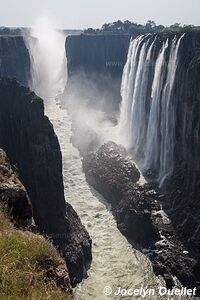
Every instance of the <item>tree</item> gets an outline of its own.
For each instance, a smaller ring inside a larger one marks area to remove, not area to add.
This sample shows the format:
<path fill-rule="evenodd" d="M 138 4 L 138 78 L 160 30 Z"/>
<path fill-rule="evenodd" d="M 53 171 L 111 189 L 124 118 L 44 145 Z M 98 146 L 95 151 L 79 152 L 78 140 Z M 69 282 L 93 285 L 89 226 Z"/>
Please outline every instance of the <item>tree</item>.
<path fill-rule="evenodd" d="M 95 29 L 91 28 L 88 28 L 85 32 L 89 34 L 94 34 L 95 33 Z"/>
<path fill-rule="evenodd" d="M 182 28 L 182 31 L 185 32 L 189 32 L 193 30 L 194 29 L 194 25 L 188 25 L 184 24 Z"/>
<path fill-rule="evenodd" d="M 183 28 L 182 27 L 180 23 L 174 23 L 176 24 L 172 24 L 169 28 L 173 31 L 179 31 Z"/>
<path fill-rule="evenodd" d="M 145 27 L 147 30 L 151 30 L 156 27 L 156 23 L 154 21 L 150 20 L 148 20 L 145 26 Z"/>
<path fill-rule="evenodd" d="M 157 25 L 155 28 L 156 32 L 161 32 L 165 30 L 165 26 L 161 25 Z"/>
<path fill-rule="evenodd" d="M 110 24 L 105 23 L 104 25 L 103 23 L 102 29 L 103 31 L 107 31 L 109 28 Z"/>

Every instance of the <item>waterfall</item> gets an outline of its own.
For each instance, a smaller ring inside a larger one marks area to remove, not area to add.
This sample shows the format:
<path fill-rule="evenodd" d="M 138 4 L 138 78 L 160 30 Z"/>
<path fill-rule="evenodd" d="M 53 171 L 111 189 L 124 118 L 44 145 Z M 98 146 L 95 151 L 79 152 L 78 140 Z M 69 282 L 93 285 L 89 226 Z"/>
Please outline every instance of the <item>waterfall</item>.
<path fill-rule="evenodd" d="M 176 116 L 176 99 L 174 99 L 173 90 L 173 86 L 175 79 L 176 71 L 178 63 L 178 52 L 181 40 L 182 40 L 183 36 L 181 38 L 173 40 L 168 67 L 167 73 L 167 77 L 161 101 L 162 116 L 161 121 L 161 142 L 160 165 L 159 180 L 162 184 L 166 177 L 171 175 L 173 171 L 174 157 L 175 135 L 175 126 L 176 124 L 175 120 Z"/>
<path fill-rule="evenodd" d="M 36 23 L 35 27 L 31 31 L 31 35 L 26 37 L 26 44 L 30 54 L 31 64 L 31 76 L 30 80 L 29 85 L 36 93 L 38 95 L 47 102 L 51 99 L 54 99 L 63 93 L 66 84 L 67 78 L 67 65 L 65 49 L 65 42 L 66 36 L 60 31 L 56 30 L 54 25 L 52 23 L 48 18 L 42 17 Z"/>
<path fill-rule="evenodd" d="M 149 172 L 153 173 L 160 184 L 173 173 L 174 157 L 175 135 L 176 100 L 174 97 L 173 89 L 178 63 L 178 52 L 183 36 L 158 40 L 159 36 L 149 35 L 144 35 L 131 40 L 126 64 L 123 73 L 121 90 L 122 100 L 119 124 L 119 138 L 121 143 L 125 145 L 129 149 L 140 168 L 144 172 Z"/>

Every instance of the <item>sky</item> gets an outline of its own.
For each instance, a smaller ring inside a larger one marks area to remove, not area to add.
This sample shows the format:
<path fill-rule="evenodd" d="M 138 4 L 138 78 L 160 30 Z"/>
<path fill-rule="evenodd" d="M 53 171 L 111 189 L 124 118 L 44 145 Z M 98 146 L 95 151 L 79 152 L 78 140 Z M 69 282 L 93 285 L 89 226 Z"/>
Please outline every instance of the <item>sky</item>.
<path fill-rule="evenodd" d="M 158 24 L 170 25 L 176 23 L 200 25 L 200 0 L 0 0 L 0 26 L 22 27 L 33 27 L 39 17 L 45 16 L 53 18 L 59 28 L 74 29 L 84 29 L 89 27 L 98 28 L 102 26 L 103 24 L 118 20 L 128 20 L 140 23 L 145 24 L 148 19 L 153 20 Z"/>

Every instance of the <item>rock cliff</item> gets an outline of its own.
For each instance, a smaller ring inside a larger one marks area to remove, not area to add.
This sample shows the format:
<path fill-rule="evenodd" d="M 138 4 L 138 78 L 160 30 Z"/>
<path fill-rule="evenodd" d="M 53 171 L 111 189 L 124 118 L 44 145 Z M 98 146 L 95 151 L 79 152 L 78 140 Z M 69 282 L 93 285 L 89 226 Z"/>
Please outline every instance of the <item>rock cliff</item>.
<path fill-rule="evenodd" d="M 7 77 L 12 77 L 10 78 L 16 77 L 18 81 L 27 86 L 30 78 L 30 59 L 28 50 L 25 44 L 25 42 L 23 36 L 1 35 L 0 36 L 0 77 L 6 76 Z"/>
<path fill-rule="evenodd" d="M 200 244 L 200 203 L 199 199 L 200 193 L 200 159 L 199 155 L 200 149 L 200 123 L 199 119 L 200 111 L 200 87 L 199 83 L 200 79 L 200 32 L 189 33 L 184 36 L 183 41 L 180 47 L 179 56 L 180 62 L 178 66 L 174 89 L 174 93 L 176 109 L 175 146 L 174 153 L 174 173 L 168 184 L 165 186 L 165 190 L 169 196 L 167 206 L 171 211 L 171 215 L 182 237 L 186 239 L 192 251 L 199 254 Z"/>
<path fill-rule="evenodd" d="M 86 35 L 82 34 L 77 36 L 68 36 L 66 40 L 66 50 L 68 65 L 68 74 L 69 76 L 66 91 L 68 98 L 72 100 L 72 102 L 77 101 L 84 104 L 99 108 L 108 113 L 112 113 L 112 114 L 118 110 L 121 99 L 120 90 L 123 68 L 125 64 L 129 45 L 130 36 L 126 35 L 117 35 L 119 36 L 112 35 L 108 36 L 104 35 Z"/>
<path fill-rule="evenodd" d="M 16 226 L 20 226 L 23 228 L 25 228 L 32 225 L 32 208 L 30 200 L 26 190 L 19 180 L 17 176 L 13 171 L 9 163 L 5 152 L 0 148 L 0 204 L 7 209 L 8 212 L 11 219 Z"/>
<path fill-rule="evenodd" d="M 44 114 L 44 108 L 43 101 L 27 88 L 23 87 L 14 79 L 1 78 L 0 83 L 0 145 L 8 154 L 11 164 L 16 168 L 21 180 L 26 187 L 28 193 L 33 207 L 33 213 L 36 224 L 40 232 L 52 238 L 55 245 L 59 247 L 67 263 L 71 280 L 73 286 L 83 278 L 91 261 L 91 240 L 86 230 L 83 226 L 78 216 L 71 206 L 65 202 L 62 173 L 62 158 L 58 140 L 54 132 L 52 124 Z"/>

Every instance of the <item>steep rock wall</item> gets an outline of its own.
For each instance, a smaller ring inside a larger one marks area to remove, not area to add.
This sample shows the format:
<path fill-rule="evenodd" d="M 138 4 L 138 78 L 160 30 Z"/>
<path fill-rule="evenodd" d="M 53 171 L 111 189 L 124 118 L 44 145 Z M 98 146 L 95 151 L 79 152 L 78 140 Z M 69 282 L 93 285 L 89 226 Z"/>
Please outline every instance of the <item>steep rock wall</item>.
<path fill-rule="evenodd" d="M 30 60 L 29 53 L 25 44 L 23 36 L 16 36 L 8 35 L 10 36 L 4 35 L 0 35 L 0 77 L 6 76 L 7 77 L 16 77 L 19 82 L 27 86 L 30 78 Z"/>
<path fill-rule="evenodd" d="M 127 35 L 113 35 L 109 36 L 103 35 L 86 35 L 82 34 L 77 36 L 68 36 L 66 40 L 66 50 L 68 65 L 68 82 L 66 90 L 68 97 L 75 101 L 100 108 L 104 111 L 110 113 L 118 111 L 121 98 L 120 92 L 121 78 L 127 55 L 130 37 Z"/>
<path fill-rule="evenodd" d="M 9 215 L 11 219 L 16 226 L 21 226 L 25 228 L 32 225 L 32 208 L 30 200 L 26 190 L 18 178 L 16 173 L 12 170 L 5 152 L 0 148 L 0 205 L 8 210 Z"/>
<path fill-rule="evenodd" d="M 83 226 L 78 216 L 71 206 L 65 202 L 63 185 L 62 170 L 62 158 L 58 140 L 54 132 L 53 127 L 49 120 L 44 114 L 44 108 L 43 101 L 27 88 L 20 86 L 16 80 L 3 78 L 0 82 L 0 145 L 7 153 L 13 166 L 17 168 L 21 180 L 26 187 L 32 203 L 34 218 L 40 232 L 49 236 L 53 241 L 55 245 L 59 247 L 67 263 L 71 280 L 73 286 L 83 278 L 91 261 L 91 240 L 86 230 Z"/>
<path fill-rule="evenodd" d="M 176 222 L 178 223 L 180 231 L 185 238 L 187 238 L 192 250 L 199 252 L 200 246 L 200 230 L 199 226 L 200 220 L 200 204 L 199 200 L 200 190 L 200 155 L 199 157 L 200 149 L 200 91 L 200 32 L 186 34 L 180 47 L 179 58 L 180 61 L 177 69 L 177 73 L 174 88 L 174 97 L 176 100 L 176 118 L 175 137 L 174 160 L 174 172 L 166 189 L 170 191 L 169 206 L 174 211 L 173 216 Z"/>

